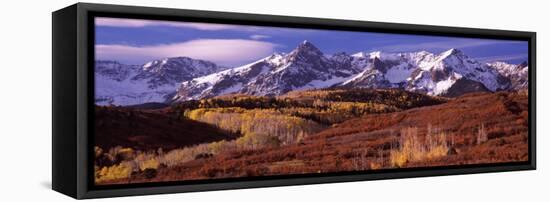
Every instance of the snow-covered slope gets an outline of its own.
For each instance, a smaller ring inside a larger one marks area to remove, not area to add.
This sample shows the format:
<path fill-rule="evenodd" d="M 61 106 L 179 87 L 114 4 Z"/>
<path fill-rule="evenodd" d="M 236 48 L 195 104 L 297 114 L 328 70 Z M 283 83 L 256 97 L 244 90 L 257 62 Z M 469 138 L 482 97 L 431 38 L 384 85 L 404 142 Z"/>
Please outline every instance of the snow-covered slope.
<path fill-rule="evenodd" d="M 357 56 L 370 57 L 369 64 L 365 70 L 352 79 L 343 83 L 343 85 L 354 87 L 383 88 L 402 88 L 410 91 L 421 92 L 431 95 L 445 95 L 449 93 L 448 90 L 460 79 L 472 84 L 476 83 L 480 83 L 486 88 L 480 88 L 476 85 L 464 85 L 460 90 L 466 92 L 470 92 L 488 89 L 488 90 L 495 91 L 509 88 L 510 83 L 507 79 L 486 65 L 476 61 L 470 58 L 457 49 L 451 49 L 442 53 L 436 55 L 425 51 L 406 53 L 384 53 L 378 52 L 353 54 Z M 469 86 L 473 89 L 465 89 Z"/>
<path fill-rule="evenodd" d="M 138 80 L 147 79 L 151 87 L 163 86 L 169 84 L 171 85 L 195 78 L 201 76 L 207 75 L 224 69 L 223 67 L 219 67 L 215 64 L 208 61 L 192 59 L 187 57 L 176 57 L 174 58 L 164 58 L 166 59 L 152 61 L 144 64 L 138 74 L 132 80 Z"/>
<path fill-rule="evenodd" d="M 488 63 L 487 65 L 492 68 L 499 72 L 502 76 L 509 78 L 511 82 L 511 89 L 517 90 L 524 89 L 528 87 L 528 70 L 529 68 L 526 62 L 524 62 L 520 64 L 510 64 L 503 62 L 491 62 L 493 63 Z"/>
<path fill-rule="evenodd" d="M 210 74 L 223 69 L 215 64 L 207 61 L 197 60 L 185 57 L 179 57 L 175 58 L 167 58 L 160 60 L 151 61 L 141 66 L 135 65 L 124 65 L 114 61 L 96 61 L 95 68 L 95 103 L 99 105 L 132 105 L 150 102 L 165 102 L 173 97 L 180 83 L 193 78 Z"/>
<path fill-rule="evenodd" d="M 403 87 L 405 83 L 415 69 L 417 69 L 417 65 L 412 61 L 409 54 L 400 54 L 376 52 L 367 53 L 361 52 L 353 55 L 356 61 L 363 61 L 362 63 L 364 67 L 361 72 L 350 79 L 343 82 L 341 85 L 352 87 L 375 88 L 398 88 Z"/>
<path fill-rule="evenodd" d="M 423 66 L 413 74 L 409 80 L 406 88 L 407 90 L 425 92 L 432 95 L 443 95 L 453 93 L 448 91 L 459 79 L 465 80 L 469 83 L 480 83 L 487 89 L 491 91 L 495 91 L 508 89 L 510 86 L 510 81 L 488 66 L 468 57 L 462 51 L 455 49 L 451 49 L 434 57 L 433 60 L 423 61 Z M 472 89 L 462 89 L 468 87 L 465 86 L 461 89 L 457 89 L 465 92 L 472 92 L 477 91 L 478 88 Z"/>
<path fill-rule="evenodd" d="M 357 67 L 352 65 L 353 57 L 343 53 L 334 55 L 329 59 L 316 47 L 308 41 L 304 41 L 288 54 L 275 54 L 250 64 L 206 76 L 183 82 L 174 99 L 178 101 L 205 98 L 231 93 L 239 93 L 251 95 L 273 96 L 283 94 L 290 91 L 295 90 L 319 88 L 325 88 L 342 82 L 350 78 L 361 71 L 365 67 Z"/>

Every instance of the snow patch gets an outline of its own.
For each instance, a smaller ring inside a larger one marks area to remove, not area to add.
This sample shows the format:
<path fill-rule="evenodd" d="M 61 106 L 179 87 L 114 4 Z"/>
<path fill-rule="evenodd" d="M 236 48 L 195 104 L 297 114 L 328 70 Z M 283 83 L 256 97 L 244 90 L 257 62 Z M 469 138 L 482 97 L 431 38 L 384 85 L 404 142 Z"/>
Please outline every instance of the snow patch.
<path fill-rule="evenodd" d="M 432 92 L 430 92 L 434 95 L 440 95 L 447 92 L 447 90 L 457 81 L 450 77 L 446 80 L 444 80 L 436 83 L 434 88 Z"/>
<path fill-rule="evenodd" d="M 220 91 L 220 95 L 222 95 L 234 93 L 239 92 L 243 86 L 243 84 L 241 83 L 237 83 L 237 84 L 225 89 L 221 92 Z"/>
<path fill-rule="evenodd" d="M 387 70 L 385 77 L 387 78 L 389 82 L 394 83 L 398 83 L 406 81 L 410 76 L 415 69 L 413 68 L 407 68 L 409 67 L 407 63 L 402 63 L 397 66 L 395 66 Z"/>

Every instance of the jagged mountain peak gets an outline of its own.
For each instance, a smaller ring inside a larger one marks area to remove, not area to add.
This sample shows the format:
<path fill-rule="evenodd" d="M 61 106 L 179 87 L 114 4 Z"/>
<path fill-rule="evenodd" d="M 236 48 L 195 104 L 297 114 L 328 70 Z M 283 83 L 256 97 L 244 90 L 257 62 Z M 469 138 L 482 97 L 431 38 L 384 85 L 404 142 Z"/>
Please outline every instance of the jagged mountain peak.
<path fill-rule="evenodd" d="M 460 50 L 455 48 L 452 48 L 448 50 L 443 52 L 439 55 L 440 59 L 444 59 L 453 56 L 464 58 L 464 57 L 468 58 L 467 57 L 464 53 L 464 52 Z"/>
<path fill-rule="evenodd" d="M 380 51 L 374 51 L 369 53 L 370 59 L 374 59 L 376 58 L 380 59 L 384 53 L 383 53 Z"/>
<path fill-rule="evenodd" d="M 330 57 L 330 59 L 336 62 L 348 62 L 352 60 L 353 58 L 353 56 L 349 55 L 345 52 L 339 52 L 332 54 Z"/>
<path fill-rule="evenodd" d="M 226 67 L 221 67 L 212 62 L 203 60 L 188 58 L 190 57 L 172 57 L 152 61 L 143 65 L 140 72 L 132 79 L 137 80 L 147 79 L 150 87 L 153 88 L 163 85 L 174 85 L 184 81 L 223 70 Z"/>
<path fill-rule="evenodd" d="M 143 65 L 142 68 L 145 71 L 151 71 L 155 69 L 166 68 L 183 68 L 187 66 L 195 64 L 199 64 L 205 66 L 217 66 L 215 63 L 208 61 L 197 59 L 195 59 L 183 56 L 179 56 L 181 57 L 172 57 L 155 60 L 149 62 Z"/>
<path fill-rule="evenodd" d="M 306 40 L 305 40 L 301 42 L 300 45 L 309 46 L 314 46 L 310 41 Z"/>
<path fill-rule="evenodd" d="M 351 55 L 352 57 L 359 58 L 365 58 L 367 57 L 367 53 L 360 51 L 362 52 L 358 52 Z"/>
<path fill-rule="evenodd" d="M 290 54 L 291 55 L 297 55 L 295 56 L 304 55 L 308 55 L 321 56 L 323 55 L 322 51 L 318 48 L 312 43 L 306 40 L 305 40 L 297 46 Z"/>
<path fill-rule="evenodd" d="M 425 50 L 420 50 L 422 51 L 415 52 L 416 54 L 423 55 L 427 55 L 432 54 L 432 53 Z"/>

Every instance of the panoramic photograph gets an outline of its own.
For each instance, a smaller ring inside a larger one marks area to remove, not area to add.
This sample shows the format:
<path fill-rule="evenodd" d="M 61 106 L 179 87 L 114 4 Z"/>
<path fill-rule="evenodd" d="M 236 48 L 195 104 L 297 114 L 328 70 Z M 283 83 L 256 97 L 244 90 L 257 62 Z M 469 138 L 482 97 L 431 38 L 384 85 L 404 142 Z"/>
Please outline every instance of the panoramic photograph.
<path fill-rule="evenodd" d="M 393 170 L 521 162 L 529 161 L 529 68 L 528 41 L 520 41 L 403 34 L 275 27 L 99 17 L 95 17 L 95 31 L 94 102 L 95 106 L 94 147 L 94 180 L 96 185 L 109 185 L 160 182 L 182 182 L 219 179 L 241 179 L 266 176 L 290 176 L 307 174 L 368 173 L 377 170 Z"/>

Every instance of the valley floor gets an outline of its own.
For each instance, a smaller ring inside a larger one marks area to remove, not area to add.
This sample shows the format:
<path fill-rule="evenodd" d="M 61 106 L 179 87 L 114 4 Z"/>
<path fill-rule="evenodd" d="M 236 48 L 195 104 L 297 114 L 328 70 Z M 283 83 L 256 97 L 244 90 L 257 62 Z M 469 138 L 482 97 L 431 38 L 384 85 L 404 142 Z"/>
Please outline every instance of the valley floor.
<path fill-rule="evenodd" d="M 138 110 L 144 118 L 149 114 L 183 114 L 184 118 L 171 120 L 177 124 L 183 121 L 199 124 L 209 124 L 210 138 L 195 137 L 196 141 L 180 148 L 163 151 L 159 149 L 147 150 L 130 145 L 109 148 L 96 147 L 96 184 L 117 184 L 214 179 L 260 176 L 342 172 L 405 168 L 497 163 L 528 161 L 528 94 L 524 92 L 473 93 L 451 99 L 446 99 L 390 90 L 386 91 L 352 92 L 335 90 L 308 92 L 276 98 L 223 98 L 190 103 L 168 110 Z M 120 113 L 129 109 L 111 109 Z M 394 103 L 387 100 L 399 100 Z"/>

